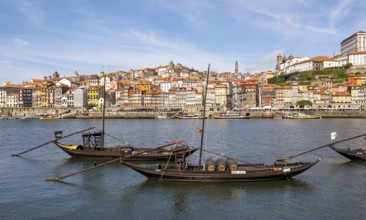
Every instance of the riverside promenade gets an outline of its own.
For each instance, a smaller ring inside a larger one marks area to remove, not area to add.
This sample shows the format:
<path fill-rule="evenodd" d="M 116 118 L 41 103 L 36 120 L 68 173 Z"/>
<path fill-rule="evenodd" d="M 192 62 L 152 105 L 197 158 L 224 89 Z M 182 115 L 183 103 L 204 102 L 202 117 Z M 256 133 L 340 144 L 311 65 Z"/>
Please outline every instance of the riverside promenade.
<path fill-rule="evenodd" d="M 99 111 L 87 111 L 80 108 L 75 108 L 69 107 L 71 108 L 0 108 L 0 117 L 19 117 L 41 117 L 44 119 L 88 119 L 101 118 L 103 114 Z M 151 111 L 139 109 L 137 110 L 120 111 L 115 108 L 106 108 L 105 118 L 138 119 L 173 118 L 180 110 L 170 111 Z M 366 111 L 344 110 L 334 111 L 336 110 L 301 110 L 304 114 L 319 115 L 323 118 L 366 118 Z M 282 110 L 280 111 L 241 111 L 240 114 L 249 116 L 253 119 L 259 119 L 263 118 L 272 119 L 279 119 L 283 116 L 289 113 L 299 111 L 297 110 Z M 210 112 L 206 115 L 211 116 L 219 114 L 219 112 Z M 189 112 L 194 114 L 196 112 Z"/>

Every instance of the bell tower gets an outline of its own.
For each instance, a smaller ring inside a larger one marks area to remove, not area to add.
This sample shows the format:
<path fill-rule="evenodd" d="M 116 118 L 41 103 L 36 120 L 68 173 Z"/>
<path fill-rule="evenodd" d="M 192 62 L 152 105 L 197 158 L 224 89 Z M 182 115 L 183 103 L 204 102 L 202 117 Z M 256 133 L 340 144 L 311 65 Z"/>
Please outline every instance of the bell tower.
<path fill-rule="evenodd" d="M 239 70 L 238 67 L 238 62 L 236 60 L 235 65 L 235 72 L 237 75 Z"/>
<path fill-rule="evenodd" d="M 280 71 L 280 64 L 282 64 L 282 58 L 283 58 L 281 54 L 278 54 L 277 56 L 276 71 Z"/>

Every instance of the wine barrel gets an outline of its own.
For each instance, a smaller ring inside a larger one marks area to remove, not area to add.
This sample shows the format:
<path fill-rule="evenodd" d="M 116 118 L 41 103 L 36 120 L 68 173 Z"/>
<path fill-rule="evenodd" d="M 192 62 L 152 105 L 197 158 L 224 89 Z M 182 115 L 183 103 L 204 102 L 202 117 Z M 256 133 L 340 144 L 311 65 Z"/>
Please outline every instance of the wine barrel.
<path fill-rule="evenodd" d="M 213 159 L 207 159 L 205 162 L 205 167 L 207 171 L 215 171 L 215 163 Z"/>
<path fill-rule="evenodd" d="M 216 165 L 217 171 L 225 171 L 226 169 L 226 161 L 223 159 L 217 159 L 216 161 Z"/>
<path fill-rule="evenodd" d="M 227 158 L 226 163 L 230 171 L 237 171 L 238 169 L 238 165 L 237 161 L 236 161 L 233 159 L 228 159 Z"/>

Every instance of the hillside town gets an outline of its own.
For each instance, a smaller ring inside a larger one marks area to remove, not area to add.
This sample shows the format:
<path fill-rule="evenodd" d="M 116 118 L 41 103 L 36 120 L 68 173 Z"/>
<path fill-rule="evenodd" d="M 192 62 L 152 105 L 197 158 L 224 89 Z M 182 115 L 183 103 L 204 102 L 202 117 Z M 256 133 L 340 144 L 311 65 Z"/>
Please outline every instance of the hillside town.
<path fill-rule="evenodd" d="M 206 104 L 210 112 L 224 112 L 230 110 L 257 111 L 262 110 L 296 109 L 300 108 L 320 110 L 345 110 L 360 111 L 365 110 L 366 62 L 366 32 L 359 31 L 344 39 L 341 43 L 340 53 L 331 57 L 321 55 L 313 57 L 299 57 L 291 55 L 278 54 L 274 71 L 269 70 L 258 73 L 252 73 L 250 69 L 243 73 L 239 71 L 238 61 L 233 62 L 233 72 L 210 72 Z M 122 71 L 118 71 L 93 74 L 81 74 L 76 71 L 68 76 L 61 77 L 57 70 L 53 74 L 42 79 L 31 79 L 20 84 L 5 82 L 0 88 L 0 116 L 9 116 L 9 109 L 46 108 L 58 109 L 71 108 L 81 111 L 99 111 L 105 99 L 105 106 L 116 111 L 143 110 L 176 111 L 198 112 L 202 109 L 203 97 L 203 83 L 208 71 L 199 71 L 171 60 L 167 65 Z M 306 105 L 300 105 L 299 101 L 308 101 Z"/>

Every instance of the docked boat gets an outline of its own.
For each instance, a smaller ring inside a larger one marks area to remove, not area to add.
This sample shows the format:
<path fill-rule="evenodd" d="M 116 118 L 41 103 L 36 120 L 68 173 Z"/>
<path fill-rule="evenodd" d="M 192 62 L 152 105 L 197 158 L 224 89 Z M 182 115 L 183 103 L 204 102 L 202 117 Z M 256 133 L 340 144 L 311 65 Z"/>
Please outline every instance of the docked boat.
<path fill-rule="evenodd" d="M 154 118 L 158 119 L 167 119 L 169 118 L 165 115 L 159 115 Z"/>
<path fill-rule="evenodd" d="M 82 144 L 65 144 L 58 141 L 62 138 L 62 131 L 55 132 L 55 139 L 53 143 L 65 152 L 74 157 L 95 158 L 107 159 L 114 158 L 126 158 L 126 160 L 139 161 L 165 161 L 169 159 L 173 160 L 176 158 L 175 155 L 187 157 L 193 153 L 199 148 L 180 144 L 183 141 L 175 141 L 170 143 L 165 146 L 167 147 L 172 145 L 171 149 L 160 149 L 136 147 L 130 145 L 112 146 L 105 146 L 104 144 L 105 136 L 108 135 L 104 132 L 105 118 L 105 107 L 103 102 L 102 117 L 102 121 L 103 125 L 101 131 L 96 130 L 92 132 L 87 132 L 82 134 Z M 105 91 L 104 93 L 104 101 L 105 99 Z"/>
<path fill-rule="evenodd" d="M 205 131 L 205 120 L 207 89 L 210 67 L 209 65 L 208 70 L 204 99 L 204 107 L 201 134 L 201 143 L 199 152 L 200 152 L 198 165 L 190 165 L 188 164 L 184 155 L 176 155 L 175 166 L 148 165 L 150 166 L 132 163 L 121 159 L 121 163 L 147 177 L 148 178 L 164 181 L 191 182 L 248 182 L 259 181 L 282 180 L 286 180 L 303 172 L 315 165 L 319 160 L 311 162 L 298 162 L 294 163 L 276 162 L 272 165 L 245 163 L 239 164 L 237 161 L 231 158 L 222 159 L 220 158 L 215 161 L 211 159 L 205 161 L 205 164 L 202 165 L 202 159 L 203 143 Z"/>
<path fill-rule="evenodd" d="M 366 161 L 366 150 L 364 149 L 358 148 L 360 149 L 345 149 L 337 148 L 332 145 L 329 147 L 334 150 L 336 152 L 353 161 Z"/>
<path fill-rule="evenodd" d="M 224 112 L 226 113 L 221 113 L 217 115 L 214 115 L 213 118 L 216 119 L 249 119 L 251 118 L 250 115 L 241 115 L 240 112 Z"/>
<path fill-rule="evenodd" d="M 198 119 L 200 118 L 199 115 L 195 114 L 191 114 L 184 113 L 180 114 L 179 114 L 175 116 L 175 118 L 180 119 Z"/>
<path fill-rule="evenodd" d="M 168 146 L 174 146 L 170 149 L 157 149 L 141 147 L 135 147 L 131 145 L 126 145 L 106 147 L 102 146 L 102 138 L 103 134 L 101 131 L 87 132 L 82 134 L 83 144 L 73 144 L 71 145 L 60 143 L 57 139 L 58 138 L 62 137 L 59 130 L 56 134 L 56 139 L 54 143 L 57 146 L 62 150 L 71 156 L 76 157 L 105 159 L 122 158 L 126 157 L 126 160 L 135 161 L 160 161 L 175 160 L 175 154 L 181 155 L 188 156 L 195 152 L 198 148 L 192 147 L 175 142 L 171 142 Z"/>
<path fill-rule="evenodd" d="M 283 116 L 283 119 L 321 119 L 321 116 L 317 115 L 311 115 L 299 112 L 295 112 L 293 113 L 288 113 Z"/>
<path fill-rule="evenodd" d="M 0 120 L 35 120 L 42 119 L 41 117 L 0 117 Z"/>

